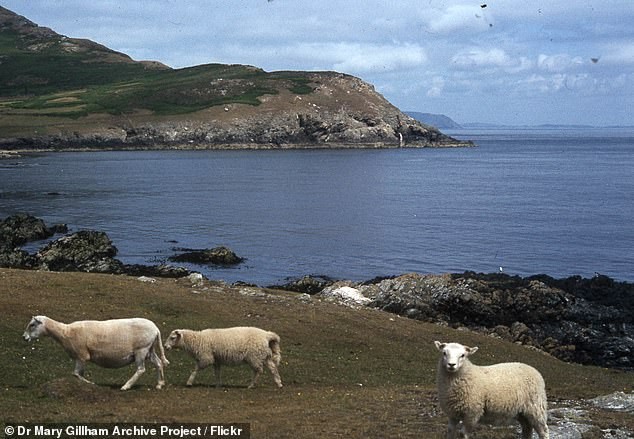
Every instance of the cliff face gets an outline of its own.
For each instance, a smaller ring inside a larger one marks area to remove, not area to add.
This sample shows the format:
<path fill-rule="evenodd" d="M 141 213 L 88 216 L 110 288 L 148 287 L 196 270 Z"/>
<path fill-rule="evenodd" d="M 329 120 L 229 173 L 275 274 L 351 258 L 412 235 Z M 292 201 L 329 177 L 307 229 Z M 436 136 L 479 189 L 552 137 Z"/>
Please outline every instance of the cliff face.
<path fill-rule="evenodd" d="M 91 41 L 67 38 L 0 7 L 0 56 L 3 66 L 0 82 L 0 149 L 76 148 L 239 148 L 329 147 L 416 147 L 469 146 L 411 118 L 392 105 L 369 84 L 353 76 L 332 72 L 265 72 L 255 67 L 214 64 L 174 70 L 157 63 L 139 62 Z"/>

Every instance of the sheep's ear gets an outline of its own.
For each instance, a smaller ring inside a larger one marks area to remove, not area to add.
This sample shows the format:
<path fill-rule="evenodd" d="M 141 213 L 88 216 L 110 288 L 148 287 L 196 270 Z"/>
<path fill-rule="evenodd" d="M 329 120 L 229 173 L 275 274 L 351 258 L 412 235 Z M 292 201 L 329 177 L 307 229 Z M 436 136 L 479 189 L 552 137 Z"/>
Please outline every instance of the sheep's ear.
<path fill-rule="evenodd" d="M 480 348 L 476 347 L 466 347 L 465 345 L 466 351 L 468 356 L 474 354 Z"/>
<path fill-rule="evenodd" d="M 182 335 L 180 331 L 179 330 L 175 330 L 174 333 L 176 335 L 177 339 L 181 337 Z"/>
<path fill-rule="evenodd" d="M 444 349 L 445 345 L 445 344 L 438 341 L 434 341 L 434 343 L 436 347 L 439 351 L 442 351 Z"/>

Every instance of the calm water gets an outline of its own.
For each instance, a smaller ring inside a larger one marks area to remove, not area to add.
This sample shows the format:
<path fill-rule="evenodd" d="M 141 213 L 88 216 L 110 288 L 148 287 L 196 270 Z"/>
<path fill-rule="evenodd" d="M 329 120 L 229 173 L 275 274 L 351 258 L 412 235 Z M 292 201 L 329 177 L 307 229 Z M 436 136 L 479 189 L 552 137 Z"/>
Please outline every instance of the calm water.
<path fill-rule="evenodd" d="M 478 148 L 413 150 L 201 151 L 57 153 L 0 161 L 0 219 L 20 211 L 43 218 L 48 224 L 67 223 L 72 231 L 91 229 L 106 231 L 119 250 L 118 258 L 127 263 L 155 264 L 166 260 L 175 247 L 205 248 L 226 245 L 248 260 L 238 268 L 224 269 L 190 266 L 211 278 L 268 285 L 307 274 L 359 280 L 414 271 L 424 273 L 475 271 L 493 272 L 504 266 L 505 273 L 525 275 L 544 273 L 558 277 L 578 274 L 588 277 L 597 272 L 622 280 L 634 281 L 634 131 L 604 130 L 557 131 L 524 131 L 455 132 L 451 134 L 476 141 Z"/>

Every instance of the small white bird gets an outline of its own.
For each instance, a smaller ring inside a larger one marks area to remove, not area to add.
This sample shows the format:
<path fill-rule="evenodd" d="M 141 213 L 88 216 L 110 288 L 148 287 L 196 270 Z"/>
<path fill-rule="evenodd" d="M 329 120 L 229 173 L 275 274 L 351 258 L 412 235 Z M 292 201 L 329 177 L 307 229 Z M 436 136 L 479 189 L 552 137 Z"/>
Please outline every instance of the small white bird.
<path fill-rule="evenodd" d="M 502 266 L 499 267 L 499 272 L 502 273 L 504 272 L 504 270 Z"/>

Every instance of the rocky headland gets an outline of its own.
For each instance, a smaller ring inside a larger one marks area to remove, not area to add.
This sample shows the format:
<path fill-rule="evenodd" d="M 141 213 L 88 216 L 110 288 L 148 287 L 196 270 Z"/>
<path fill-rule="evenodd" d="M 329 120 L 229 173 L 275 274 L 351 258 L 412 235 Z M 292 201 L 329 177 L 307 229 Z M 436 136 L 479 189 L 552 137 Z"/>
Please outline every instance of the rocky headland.
<path fill-rule="evenodd" d="M 474 146 L 469 142 L 459 141 L 405 114 L 389 102 L 369 84 L 356 77 L 336 72 L 266 71 L 252 66 L 212 64 L 175 70 L 156 62 L 138 61 L 92 41 L 66 37 L 0 6 L 0 36 L 7 41 L 0 49 L 1 74 L 0 79 L 0 150 L 117 149 L 372 148 Z"/>
<path fill-rule="evenodd" d="M 409 318 L 457 328 L 464 328 L 539 349 L 565 361 L 624 369 L 634 369 L 634 284 L 616 281 L 606 276 L 598 275 L 588 280 L 577 276 L 558 280 L 545 275 L 525 277 L 466 272 L 457 274 L 422 274 L 414 273 L 363 282 L 355 282 L 308 276 L 266 288 L 293 291 L 312 297 L 353 307 L 371 307 Z M 47 226 L 42 220 L 26 214 L 18 214 L 0 221 L 0 267 L 60 271 L 77 271 L 145 276 L 180 278 L 193 275 L 202 280 L 200 275 L 182 267 L 165 264 L 149 266 L 124 264 L 116 258 L 117 250 L 106 234 L 98 231 L 80 231 L 69 234 L 66 225 Z M 236 264 L 244 260 L 226 247 L 198 250 L 186 249 L 172 259 L 198 264 Z M 34 255 L 20 248 L 25 243 L 50 238 Z M 64 235 L 52 240 L 57 233 Z"/>

